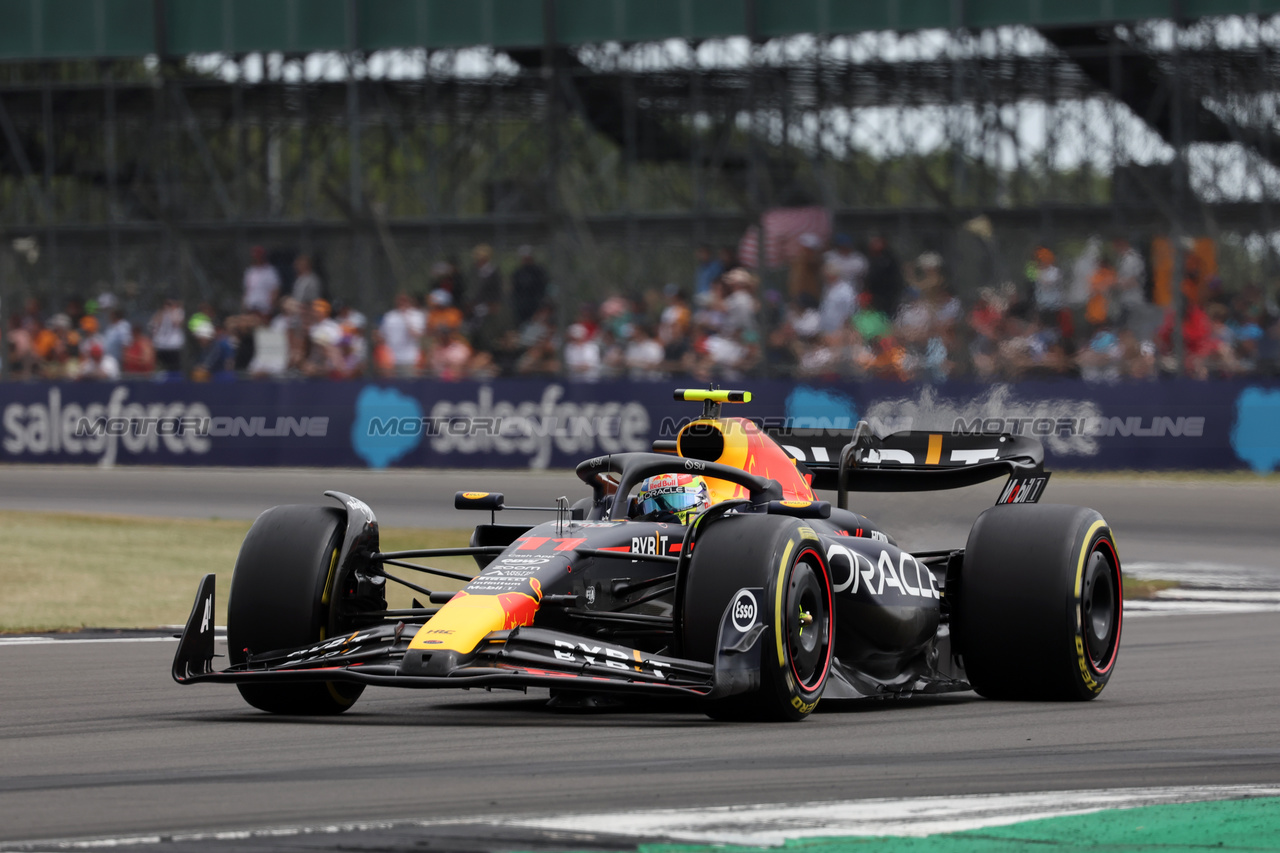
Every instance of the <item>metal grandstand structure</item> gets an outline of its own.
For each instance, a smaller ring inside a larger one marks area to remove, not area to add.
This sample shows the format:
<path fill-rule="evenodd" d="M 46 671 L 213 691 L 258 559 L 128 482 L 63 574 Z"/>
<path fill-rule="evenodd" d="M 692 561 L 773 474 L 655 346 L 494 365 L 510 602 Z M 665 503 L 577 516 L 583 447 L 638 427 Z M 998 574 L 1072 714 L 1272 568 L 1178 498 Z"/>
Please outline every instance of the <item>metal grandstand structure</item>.
<path fill-rule="evenodd" d="M 944 253 L 960 288 L 1012 276 L 1038 241 L 1069 250 L 1094 233 L 1146 241 L 1155 236 L 1208 235 L 1237 248 L 1243 274 L 1261 282 L 1272 272 L 1280 197 L 1280 20 L 1273 0 L 1006 0 L 895 0 L 867 5 L 811 0 L 486 0 L 468 5 L 427 0 L 0 0 L 10 26 L 0 50 L 0 296 L 40 291 L 49 300 L 112 289 L 142 303 L 171 288 L 194 300 L 233 301 L 249 244 L 317 254 L 332 294 L 377 310 L 399 289 L 424 289 L 431 263 L 487 241 L 505 258 L 522 242 L 537 245 L 566 298 L 688 280 L 694 243 L 732 244 L 771 207 L 819 205 L 830 209 L 840 230 L 884 234 L 903 258 L 927 248 Z"/>

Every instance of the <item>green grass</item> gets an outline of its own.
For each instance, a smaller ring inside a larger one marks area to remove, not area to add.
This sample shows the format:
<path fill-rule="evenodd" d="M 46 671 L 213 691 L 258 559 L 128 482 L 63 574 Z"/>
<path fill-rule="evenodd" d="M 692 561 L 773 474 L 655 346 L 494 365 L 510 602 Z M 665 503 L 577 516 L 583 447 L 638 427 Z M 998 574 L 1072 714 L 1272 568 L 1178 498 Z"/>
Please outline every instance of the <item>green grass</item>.
<path fill-rule="evenodd" d="M 1150 579 L 1137 579 L 1126 576 L 1123 579 L 1123 595 L 1125 600 L 1142 599 L 1152 599 L 1157 597 L 1157 593 L 1163 590 L 1174 588 L 1179 585 L 1173 581 Z"/>
<path fill-rule="evenodd" d="M 0 535 L 6 544 L 0 571 L 0 632 L 77 630 L 84 627 L 145 628 L 183 623 L 188 616 L 199 578 L 207 572 L 219 575 L 216 623 L 224 624 L 231 571 L 250 521 L 179 519 L 10 511 L 0 511 Z M 465 546 L 469 531 L 383 528 L 380 545 L 386 550 Z M 1170 581 L 1125 579 L 1126 599 L 1153 598 L 1158 591 L 1176 586 Z M 395 572 L 431 589 L 452 590 L 462 587 L 461 582 L 430 578 L 404 569 Z M 400 585 L 388 583 L 389 607 L 407 608 L 415 594 Z M 435 559 L 431 565 L 472 574 L 476 568 L 470 557 Z"/>
<path fill-rule="evenodd" d="M 250 521 L 166 519 L 117 516 L 5 511 L 0 512 L 0 541 L 5 542 L 5 554 L 0 563 L 0 632 L 76 630 L 85 627 L 134 628 L 185 623 L 201 576 L 211 572 L 219 575 L 216 623 L 225 625 L 225 607 L 231 571 Z M 466 545 L 469 530 L 382 529 L 381 546 L 388 551 Z M 436 566 L 464 572 L 475 572 L 475 562 L 465 557 L 432 561 Z M 394 584 L 388 584 L 390 607 L 407 607 L 414 593 Z M 405 570 L 412 580 L 434 589 L 459 589 L 462 583 L 432 579 Z"/>

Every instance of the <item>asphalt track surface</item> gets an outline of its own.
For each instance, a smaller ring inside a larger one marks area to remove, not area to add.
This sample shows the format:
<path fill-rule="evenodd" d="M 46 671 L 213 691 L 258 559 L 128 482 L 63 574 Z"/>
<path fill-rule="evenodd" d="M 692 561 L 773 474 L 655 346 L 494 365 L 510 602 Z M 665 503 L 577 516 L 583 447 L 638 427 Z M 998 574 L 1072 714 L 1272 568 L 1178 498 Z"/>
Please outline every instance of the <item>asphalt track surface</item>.
<path fill-rule="evenodd" d="M 1280 782 L 1280 733 L 1275 724 L 1280 684 L 1280 615 L 1155 617 L 1129 620 L 1116 676 L 1099 701 L 1075 704 L 991 702 L 966 694 L 930 699 L 824 705 L 801 724 L 719 724 L 688 708 L 583 714 L 549 710 L 543 694 L 369 690 L 348 715 L 324 720 L 275 718 L 250 710 L 233 690 L 207 685 L 180 687 L 168 679 L 172 643 L 61 644 L 0 648 L 4 711 L 0 716 L 0 841 L 340 822 L 351 820 L 574 811 L 1193 784 Z"/>
<path fill-rule="evenodd" d="M 577 812 L 753 803 L 1172 785 L 1280 782 L 1280 665 L 1280 613 L 1154 617 L 1127 619 L 1117 674 L 1099 701 L 1079 704 L 999 703 L 968 694 L 893 702 L 824 703 L 816 715 L 799 725 L 719 724 L 690 707 L 630 708 L 593 713 L 548 710 L 544 694 L 369 690 L 347 716 L 321 720 L 275 718 L 250 710 L 231 687 L 175 685 L 168 676 L 172 642 L 0 645 L 0 842 L 504 813 Z M 450 497 L 459 488 L 503 490 L 511 503 L 539 502 L 574 491 L 566 474 L 164 471 L 0 468 L 0 507 L 250 519 L 272 503 L 314 501 L 325 488 L 340 488 L 368 500 L 386 524 L 457 528 Z M 1280 587 L 1280 560 L 1275 555 L 1280 487 L 1060 478 L 1050 484 L 1047 500 L 1094 505 L 1110 519 L 1126 561 L 1249 568 L 1264 583 Z M 233 840 L 161 844 L 179 849 L 352 849 L 523 849 L 609 846 L 605 839 L 513 837 L 498 830 L 465 834 L 383 829 L 340 836 L 307 835 L 280 842 Z M 995 485 L 942 495 L 866 496 L 856 504 L 916 549 L 961 544 L 970 520 L 994 498 Z"/>

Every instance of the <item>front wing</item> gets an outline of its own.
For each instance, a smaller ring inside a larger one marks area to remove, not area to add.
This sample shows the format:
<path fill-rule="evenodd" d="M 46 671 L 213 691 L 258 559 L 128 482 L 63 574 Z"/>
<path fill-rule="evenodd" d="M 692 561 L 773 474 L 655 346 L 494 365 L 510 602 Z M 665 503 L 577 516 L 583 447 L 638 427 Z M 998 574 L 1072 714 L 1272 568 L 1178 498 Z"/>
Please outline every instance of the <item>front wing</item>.
<path fill-rule="evenodd" d="M 207 682 L 240 683 L 283 683 L 295 681 L 355 682 L 369 685 L 416 688 L 545 688 L 713 699 L 754 690 L 760 683 L 761 636 L 766 626 L 760 620 L 742 629 L 731 617 L 731 606 L 720 616 L 720 645 L 715 664 L 658 655 L 565 632 L 529 627 L 491 632 L 471 656 L 423 660 L 424 652 L 408 649 L 412 634 L 403 623 L 380 625 L 298 648 L 248 655 L 247 662 L 218 671 L 213 670 L 215 575 L 202 578 L 193 609 L 181 635 L 171 674 L 180 685 Z M 764 590 L 754 589 L 759 600 Z"/>

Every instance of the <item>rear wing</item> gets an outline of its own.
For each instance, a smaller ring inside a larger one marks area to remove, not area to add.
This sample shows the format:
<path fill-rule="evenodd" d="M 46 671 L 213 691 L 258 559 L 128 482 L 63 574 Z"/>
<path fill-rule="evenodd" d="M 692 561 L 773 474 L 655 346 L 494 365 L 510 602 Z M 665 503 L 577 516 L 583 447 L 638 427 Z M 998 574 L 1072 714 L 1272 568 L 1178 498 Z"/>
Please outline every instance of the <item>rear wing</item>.
<path fill-rule="evenodd" d="M 1008 475 L 1009 479 L 997 503 L 1037 503 L 1051 474 L 1043 469 L 1044 453 L 1042 444 L 1032 437 L 998 433 L 951 433 L 920 431 L 896 432 L 882 438 L 873 435 L 865 420 L 854 430 L 765 428 L 766 432 L 812 476 L 812 488 L 838 491 L 838 506 L 846 508 L 848 491 L 883 492 L 930 491 L 966 487 Z"/>

